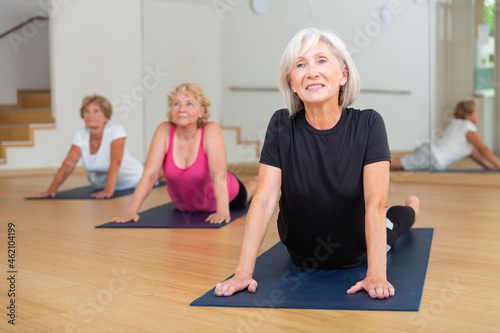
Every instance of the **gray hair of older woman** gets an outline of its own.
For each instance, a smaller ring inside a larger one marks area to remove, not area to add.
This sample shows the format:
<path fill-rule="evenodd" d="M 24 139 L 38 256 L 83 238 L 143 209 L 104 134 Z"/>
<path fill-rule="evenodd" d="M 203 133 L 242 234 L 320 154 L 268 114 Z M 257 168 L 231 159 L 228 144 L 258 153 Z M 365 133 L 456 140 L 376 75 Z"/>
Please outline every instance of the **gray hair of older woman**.
<path fill-rule="evenodd" d="M 348 71 L 348 79 L 344 86 L 340 87 L 339 94 L 339 106 L 342 108 L 352 104 L 357 99 L 360 89 L 360 84 L 359 75 L 354 63 L 343 41 L 334 32 L 327 30 L 320 30 L 316 28 L 306 28 L 298 32 L 289 42 L 282 55 L 279 66 L 278 75 L 278 84 L 286 105 L 291 117 L 305 108 L 302 101 L 292 89 L 290 84 L 292 71 L 296 60 L 300 55 L 301 48 L 305 53 L 321 41 L 330 46 L 332 52 L 338 59 L 341 69 Z"/>

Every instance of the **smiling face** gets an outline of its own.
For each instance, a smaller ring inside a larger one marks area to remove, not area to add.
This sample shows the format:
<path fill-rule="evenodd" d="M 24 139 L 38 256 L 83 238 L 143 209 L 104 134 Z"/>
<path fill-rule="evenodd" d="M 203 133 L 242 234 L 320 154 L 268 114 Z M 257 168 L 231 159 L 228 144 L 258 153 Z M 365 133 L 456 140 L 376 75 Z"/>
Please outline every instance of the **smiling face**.
<path fill-rule="evenodd" d="M 85 108 L 83 112 L 83 118 L 86 126 L 91 129 L 96 128 L 103 128 L 106 123 L 109 119 L 105 115 L 101 109 L 100 105 L 96 103 L 89 103 Z"/>
<path fill-rule="evenodd" d="M 299 56 L 295 61 L 291 74 L 290 85 L 292 89 L 304 103 L 306 109 L 310 106 L 314 105 L 331 104 L 338 108 L 339 102 L 339 90 L 347 81 L 348 73 L 340 64 L 337 58 L 333 53 L 329 45 L 321 41 L 316 45 L 305 52 L 301 49 Z"/>
<path fill-rule="evenodd" d="M 176 94 L 172 104 L 171 111 L 171 116 L 172 122 L 178 126 L 185 126 L 195 124 L 197 124 L 199 118 L 203 116 L 205 109 L 195 97 L 191 92 L 187 91 L 185 93 L 180 91 L 176 93 Z"/>

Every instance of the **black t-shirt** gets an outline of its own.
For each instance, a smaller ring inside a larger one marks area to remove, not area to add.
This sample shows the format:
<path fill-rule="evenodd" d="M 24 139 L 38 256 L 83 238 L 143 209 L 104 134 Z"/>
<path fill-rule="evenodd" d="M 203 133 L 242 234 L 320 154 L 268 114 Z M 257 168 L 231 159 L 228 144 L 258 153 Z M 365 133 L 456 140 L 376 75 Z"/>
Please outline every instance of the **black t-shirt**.
<path fill-rule="evenodd" d="M 324 269 L 348 268 L 360 265 L 366 260 L 365 213 L 363 182 L 363 166 L 371 163 L 390 160 L 390 154 L 385 127 L 382 117 L 374 110 L 360 110 L 344 107 L 340 120 L 333 128 L 326 130 L 317 130 L 306 121 L 304 110 L 291 118 L 287 109 L 277 110 L 269 123 L 261 156 L 260 163 L 280 168 L 282 176 L 281 195 L 279 204 L 278 229 L 280 238 L 296 264 L 301 266 Z"/>

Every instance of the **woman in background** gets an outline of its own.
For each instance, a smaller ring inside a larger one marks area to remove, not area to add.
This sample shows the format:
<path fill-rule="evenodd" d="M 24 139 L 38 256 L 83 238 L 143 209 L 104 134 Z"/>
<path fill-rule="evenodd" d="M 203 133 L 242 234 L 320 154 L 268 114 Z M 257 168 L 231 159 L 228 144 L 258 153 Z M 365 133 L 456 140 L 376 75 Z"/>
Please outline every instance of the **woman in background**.
<path fill-rule="evenodd" d="M 226 151 L 221 127 L 217 123 L 207 121 L 210 115 L 208 108 L 211 103 L 200 86 L 195 84 L 185 83 L 175 87 L 168 97 L 168 121 L 160 123 L 153 137 L 142 177 L 135 191 L 131 202 L 123 216 L 113 218 L 113 222 L 122 223 L 132 221 L 137 222 L 139 218 L 138 212 L 145 199 L 150 192 L 163 168 L 169 194 L 173 202 L 178 209 L 185 212 L 212 212 L 205 221 L 212 223 L 230 222 L 230 209 L 240 208 L 246 205 L 252 197 L 256 186 L 256 180 L 251 180 L 243 183 L 227 170 Z"/>
<path fill-rule="evenodd" d="M 69 153 L 59 169 L 47 191 L 31 196 L 34 198 L 55 197 L 57 190 L 73 171 L 79 160 L 82 156 L 84 166 L 88 174 L 89 183 L 98 191 L 90 196 L 98 199 L 111 198 L 116 190 L 120 190 L 134 188 L 139 181 L 143 170 L 143 164 L 128 152 L 125 142 L 127 135 L 122 125 L 110 123 L 112 112 L 112 104 L 105 98 L 98 95 L 84 97 L 80 111 L 80 115 L 86 125 L 79 129 L 75 135 Z"/>
<path fill-rule="evenodd" d="M 458 102 L 455 107 L 452 122 L 448 125 L 443 134 L 436 142 L 428 143 L 424 143 L 419 146 L 410 154 L 398 157 L 392 159 L 391 170 L 403 170 L 407 171 L 426 170 L 444 170 L 449 166 L 462 159 L 469 156 L 477 163 L 486 169 L 493 170 L 500 170 L 500 162 L 497 158 L 482 140 L 477 132 L 476 125 L 478 121 L 479 115 L 477 108 L 479 104 L 475 98 L 471 98 Z"/>

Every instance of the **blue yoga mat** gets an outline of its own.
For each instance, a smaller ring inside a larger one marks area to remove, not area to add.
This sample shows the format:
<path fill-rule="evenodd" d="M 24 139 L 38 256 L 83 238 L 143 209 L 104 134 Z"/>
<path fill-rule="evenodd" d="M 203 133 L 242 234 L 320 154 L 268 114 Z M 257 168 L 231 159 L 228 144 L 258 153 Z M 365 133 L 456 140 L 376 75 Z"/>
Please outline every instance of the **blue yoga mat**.
<path fill-rule="evenodd" d="M 229 223 L 222 223 L 218 224 L 205 222 L 205 220 L 211 213 L 204 212 L 198 213 L 186 213 L 178 210 L 172 202 L 164 205 L 153 208 L 140 213 L 140 220 L 136 222 L 119 223 L 111 222 L 96 226 L 96 228 L 221 228 Z M 247 213 L 248 207 L 230 211 L 231 219 L 230 223 Z"/>
<path fill-rule="evenodd" d="M 98 190 L 96 190 L 91 186 L 84 186 L 86 187 L 81 187 L 63 191 L 57 192 L 55 197 L 37 198 L 26 197 L 25 200 L 61 200 L 66 199 L 73 200 L 80 199 L 103 200 L 101 199 L 96 199 L 91 197 L 91 194 L 98 192 Z M 134 187 L 129 189 L 119 190 L 115 191 L 113 195 L 110 199 L 112 199 L 124 196 L 133 194 L 135 189 Z M 160 181 L 158 185 L 155 185 L 155 187 L 166 185 L 165 181 Z"/>
<path fill-rule="evenodd" d="M 436 173 L 499 173 L 499 171 L 497 170 L 477 169 L 448 169 L 446 170 L 440 171 L 432 170 L 429 172 Z"/>
<path fill-rule="evenodd" d="M 255 268 L 254 277 L 259 284 L 256 293 L 251 293 L 245 290 L 228 297 L 218 297 L 214 295 L 214 289 L 210 290 L 201 297 L 192 302 L 190 306 L 251 307 L 274 308 L 349 310 L 408 311 L 418 311 L 423 289 L 432 240 L 433 229 L 409 229 L 397 242 L 387 254 L 388 279 L 395 288 L 396 292 L 395 296 L 382 300 L 370 298 L 366 291 L 350 295 L 346 294 L 347 289 L 366 276 L 367 264 L 355 268 L 340 270 L 320 270 L 306 269 L 295 266 L 281 241 L 258 257 Z"/>
<path fill-rule="evenodd" d="M 409 173 L 440 173 L 444 174 L 449 173 L 488 173 L 486 174 L 493 173 L 500 173 L 498 170 L 476 169 L 463 169 L 457 168 L 457 169 L 435 170 L 400 170 L 394 172 Z"/>

